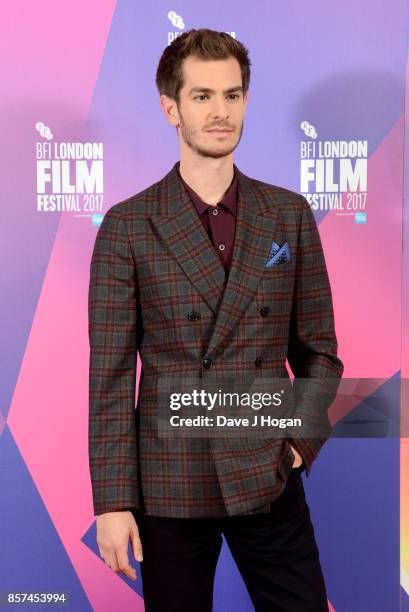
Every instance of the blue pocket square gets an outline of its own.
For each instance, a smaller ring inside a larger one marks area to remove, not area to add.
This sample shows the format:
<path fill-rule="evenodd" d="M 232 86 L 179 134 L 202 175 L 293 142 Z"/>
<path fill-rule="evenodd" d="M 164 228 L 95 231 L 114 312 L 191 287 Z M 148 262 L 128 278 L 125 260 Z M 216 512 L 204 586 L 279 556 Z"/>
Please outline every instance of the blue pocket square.
<path fill-rule="evenodd" d="M 290 261 L 291 257 L 290 249 L 287 241 L 281 246 L 279 245 L 273 240 L 270 250 L 265 267 L 272 267 L 272 266 Z"/>

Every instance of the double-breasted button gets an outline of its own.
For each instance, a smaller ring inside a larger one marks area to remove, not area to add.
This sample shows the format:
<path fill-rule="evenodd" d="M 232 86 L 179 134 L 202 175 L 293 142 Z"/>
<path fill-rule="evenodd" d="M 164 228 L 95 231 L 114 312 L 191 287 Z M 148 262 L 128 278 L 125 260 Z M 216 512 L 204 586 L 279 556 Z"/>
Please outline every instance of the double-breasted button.
<path fill-rule="evenodd" d="M 255 363 L 256 367 L 257 367 L 261 366 L 261 365 L 263 361 L 263 357 L 261 356 L 257 356 L 255 360 Z"/>
<path fill-rule="evenodd" d="M 200 313 L 196 311 L 191 311 L 186 314 L 187 318 L 192 321 L 196 321 L 200 319 L 201 317 Z"/>
<path fill-rule="evenodd" d="M 268 315 L 270 311 L 270 307 L 266 306 L 263 306 L 260 310 L 260 312 L 261 316 L 265 317 L 268 316 Z"/>
<path fill-rule="evenodd" d="M 213 361 L 209 357 L 205 357 L 204 359 L 203 357 L 202 363 L 203 367 L 207 369 L 211 367 L 213 365 Z"/>

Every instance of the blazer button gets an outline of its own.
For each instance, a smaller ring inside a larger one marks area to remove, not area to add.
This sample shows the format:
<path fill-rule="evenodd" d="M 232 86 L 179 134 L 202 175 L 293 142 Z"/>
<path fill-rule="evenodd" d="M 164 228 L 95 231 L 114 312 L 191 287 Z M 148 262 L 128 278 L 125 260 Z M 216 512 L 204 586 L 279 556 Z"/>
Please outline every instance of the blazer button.
<path fill-rule="evenodd" d="M 260 312 L 261 316 L 265 317 L 268 316 L 268 315 L 270 311 L 270 307 L 266 306 L 263 306 L 260 310 Z"/>
<path fill-rule="evenodd" d="M 191 311 L 186 315 L 188 319 L 192 321 L 196 321 L 200 319 L 201 317 L 200 313 L 196 311 Z"/>
<path fill-rule="evenodd" d="M 210 358 L 206 357 L 202 360 L 202 363 L 203 367 L 207 369 L 211 367 L 213 365 L 213 361 Z"/>
<path fill-rule="evenodd" d="M 257 356 L 255 360 L 255 364 L 258 368 L 262 363 L 263 361 L 263 357 L 261 356 Z"/>

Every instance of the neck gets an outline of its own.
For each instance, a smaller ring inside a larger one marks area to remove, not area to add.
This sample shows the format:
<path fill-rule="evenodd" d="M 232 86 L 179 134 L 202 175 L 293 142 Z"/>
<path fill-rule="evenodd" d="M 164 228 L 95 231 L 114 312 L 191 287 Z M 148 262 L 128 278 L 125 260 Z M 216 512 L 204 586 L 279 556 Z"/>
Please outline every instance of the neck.
<path fill-rule="evenodd" d="M 231 155 L 219 159 L 203 158 L 195 160 L 188 160 L 181 157 L 179 168 L 180 173 L 183 179 L 199 196 L 205 203 L 215 205 L 220 201 L 232 182 L 234 174 L 233 159 Z"/>

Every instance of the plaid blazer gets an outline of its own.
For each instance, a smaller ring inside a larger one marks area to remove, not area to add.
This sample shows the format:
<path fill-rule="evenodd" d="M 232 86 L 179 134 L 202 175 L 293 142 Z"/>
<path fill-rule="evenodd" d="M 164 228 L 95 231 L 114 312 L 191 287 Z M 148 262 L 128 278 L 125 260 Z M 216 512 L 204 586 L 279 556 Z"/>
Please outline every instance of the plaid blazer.
<path fill-rule="evenodd" d="M 238 203 L 233 258 L 227 282 L 222 264 L 177 174 L 175 165 L 164 178 L 139 193 L 109 208 L 97 233 L 91 261 L 88 301 L 90 357 L 89 366 L 89 463 L 95 514 L 132 507 L 151 515 L 181 517 L 219 516 L 251 513 L 275 500 L 283 491 L 295 458 L 287 438 L 168 438 L 159 436 L 152 425 L 158 378 L 166 374 L 209 376 L 247 372 L 287 378 L 286 358 L 295 377 L 341 378 L 344 366 L 338 357 L 331 291 L 321 241 L 313 213 L 306 199 L 295 192 L 247 177 L 238 168 Z M 312 464 L 328 436 L 295 440 L 309 476 Z M 285 244 L 292 257 L 279 257 L 278 265 L 265 266 L 273 248 Z M 136 395 L 136 371 L 138 351 L 143 367 Z M 297 401 L 296 412 L 303 415 L 302 393 Z"/>

